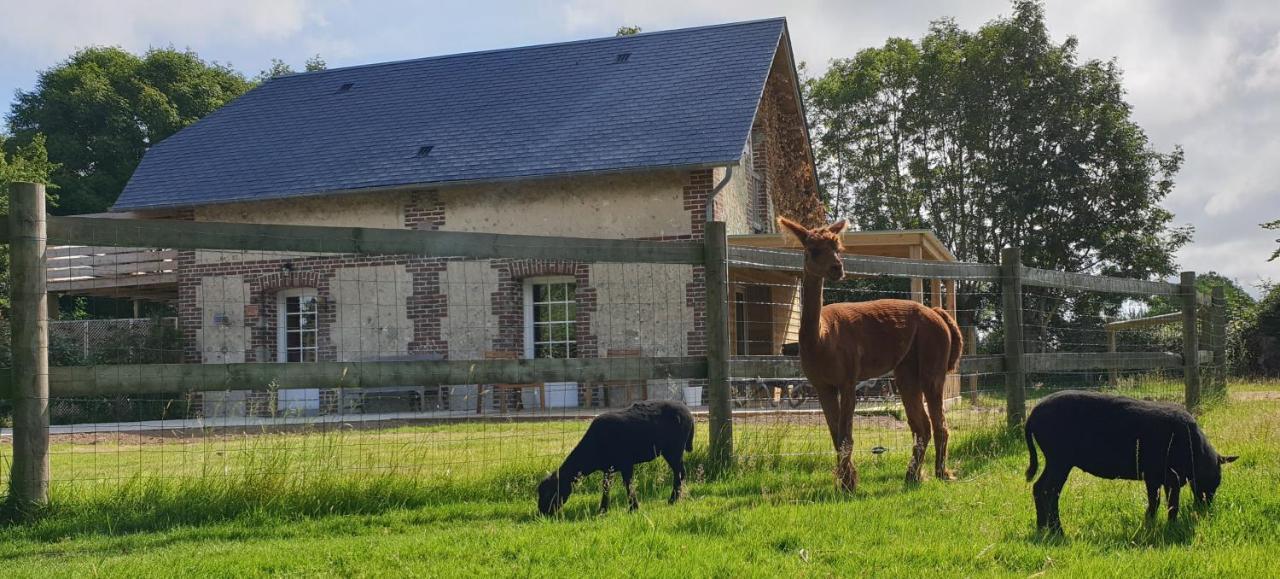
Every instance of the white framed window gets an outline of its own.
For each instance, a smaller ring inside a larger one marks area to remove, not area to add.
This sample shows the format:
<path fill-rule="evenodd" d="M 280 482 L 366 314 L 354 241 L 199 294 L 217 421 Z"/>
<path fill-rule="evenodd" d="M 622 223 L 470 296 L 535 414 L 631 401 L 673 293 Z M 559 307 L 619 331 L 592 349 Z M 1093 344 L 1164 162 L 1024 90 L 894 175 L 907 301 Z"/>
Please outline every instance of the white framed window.
<path fill-rule="evenodd" d="M 576 280 L 571 276 L 527 279 L 524 286 L 525 354 L 526 358 L 577 358 L 576 329 Z"/>
<path fill-rule="evenodd" d="M 277 300 L 278 313 L 277 330 L 277 349 L 279 362 L 315 362 L 318 358 L 318 303 L 316 289 L 290 289 L 278 293 Z"/>

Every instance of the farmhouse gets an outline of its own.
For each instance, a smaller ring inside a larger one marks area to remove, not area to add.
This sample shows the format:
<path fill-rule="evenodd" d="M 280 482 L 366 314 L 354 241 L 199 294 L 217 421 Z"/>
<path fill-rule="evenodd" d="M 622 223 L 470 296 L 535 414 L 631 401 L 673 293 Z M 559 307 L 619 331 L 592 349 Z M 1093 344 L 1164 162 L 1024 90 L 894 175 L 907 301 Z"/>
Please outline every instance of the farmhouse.
<path fill-rule="evenodd" d="M 786 21 L 776 19 L 341 68 L 275 78 L 149 150 L 112 212 L 132 218 L 361 227 L 658 240 L 701 240 L 707 221 L 725 221 L 731 243 L 776 247 L 785 242 L 774 230 L 777 215 L 815 226 L 823 217 Z M 482 260 L 248 252 L 177 251 L 86 262 L 111 264 L 102 268 L 50 264 L 50 291 L 169 301 L 175 304 L 185 363 L 350 361 L 540 357 L 704 356 L 703 268 L 683 265 L 599 264 L 503 259 Z M 732 271 L 731 336 L 738 355 L 776 355 L 797 330 L 798 310 L 796 278 L 743 269 Z M 683 384 L 655 381 L 622 389 L 623 395 L 598 396 L 592 385 L 554 385 L 552 393 L 524 390 L 517 406 L 619 405 L 636 398 L 679 398 Z M 945 260 L 952 257 L 928 232 L 848 233 L 846 244 L 858 253 Z M 475 385 L 440 389 L 434 399 L 444 409 L 487 408 L 495 401 Z M 277 409 L 324 413 L 333 395 L 317 391 L 280 392 Z M 205 394 L 205 413 L 253 413 L 247 395 Z M 935 281 L 931 299 L 940 305 L 941 285 Z"/>

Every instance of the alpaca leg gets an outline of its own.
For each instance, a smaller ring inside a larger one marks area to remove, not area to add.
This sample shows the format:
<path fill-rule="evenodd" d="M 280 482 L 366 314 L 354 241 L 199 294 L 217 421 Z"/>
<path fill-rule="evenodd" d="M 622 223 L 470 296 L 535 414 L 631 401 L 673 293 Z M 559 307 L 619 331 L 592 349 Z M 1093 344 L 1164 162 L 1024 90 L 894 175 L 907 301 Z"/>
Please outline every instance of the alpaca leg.
<path fill-rule="evenodd" d="M 847 478 L 845 474 L 843 458 L 841 454 L 841 439 L 842 434 L 840 424 L 840 397 L 837 388 L 815 385 L 814 386 L 817 393 L 834 447 L 837 453 L 837 465 L 835 474 L 838 482 L 843 488 Z"/>
<path fill-rule="evenodd" d="M 839 406 L 840 410 L 839 421 L 839 439 L 837 451 L 839 459 L 841 477 L 840 478 L 843 490 L 853 492 L 856 488 L 858 481 L 858 473 L 852 459 L 853 445 L 853 421 L 856 405 L 856 385 L 847 385 L 840 388 Z"/>
<path fill-rule="evenodd" d="M 917 389 L 901 389 L 902 401 L 909 425 L 912 431 L 914 440 L 911 459 L 907 469 L 906 480 L 909 484 L 922 481 L 921 468 L 931 435 L 931 426 L 924 408 L 923 398 Z"/>
<path fill-rule="evenodd" d="M 940 480 L 955 480 L 955 476 L 947 467 L 949 432 L 946 422 L 942 396 L 945 383 L 945 374 L 940 378 L 929 384 L 924 397 L 928 407 L 928 414 L 932 428 L 935 447 L 935 476 Z"/>
<path fill-rule="evenodd" d="M 831 436 L 833 445 L 839 451 L 839 438 L 840 434 L 839 423 L 839 400 L 838 389 L 814 385 L 821 408 Z"/>

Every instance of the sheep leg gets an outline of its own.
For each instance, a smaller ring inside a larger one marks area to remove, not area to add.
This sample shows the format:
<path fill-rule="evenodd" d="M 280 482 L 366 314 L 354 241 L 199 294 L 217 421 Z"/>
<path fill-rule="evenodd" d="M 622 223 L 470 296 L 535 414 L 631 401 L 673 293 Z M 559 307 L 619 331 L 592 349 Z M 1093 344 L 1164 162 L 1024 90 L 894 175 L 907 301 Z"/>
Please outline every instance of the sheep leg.
<path fill-rule="evenodd" d="M 1051 461 L 1046 457 L 1045 469 L 1040 477 L 1033 486 L 1033 491 L 1037 509 L 1037 526 L 1041 529 L 1056 533 L 1062 533 L 1059 512 L 1059 498 L 1063 487 L 1071 470 L 1070 466 L 1064 468 L 1057 463 Z"/>
<path fill-rule="evenodd" d="M 603 491 L 599 509 L 599 514 L 604 514 L 609 510 L 611 488 L 613 477 L 613 469 L 608 469 L 603 472 L 602 485 Z"/>
<path fill-rule="evenodd" d="M 1148 506 L 1146 513 L 1146 519 L 1154 519 L 1160 503 L 1160 493 L 1161 483 L 1159 480 L 1149 479 L 1145 481 L 1147 490 Z"/>
<path fill-rule="evenodd" d="M 629 465 L 620 468 L 623 480 L 627 493 L 630 505 L 629 509 L 632 511 L 638 510 L 639 506 L 638 500 L 633 483 L 634 465 Z"/>
<path fill-rule="evenodd" d="M 683 484 L 686 474 L 685 467 L 683 461 L 682 451 L 678 451 L 673 453 L 664 453 L 664 458 L 672 470 L 673 476 L 673 488 L 669 503 L 674 504 L 683 495 Z"/>
<path fill-rule="evenodd" d="M 1180 493 L 1182 485 L 1177 482 L 1165 485 L 1167 503 L 1168 519 L 1170 523 L 1176 521 L 1180 505 Z"/>

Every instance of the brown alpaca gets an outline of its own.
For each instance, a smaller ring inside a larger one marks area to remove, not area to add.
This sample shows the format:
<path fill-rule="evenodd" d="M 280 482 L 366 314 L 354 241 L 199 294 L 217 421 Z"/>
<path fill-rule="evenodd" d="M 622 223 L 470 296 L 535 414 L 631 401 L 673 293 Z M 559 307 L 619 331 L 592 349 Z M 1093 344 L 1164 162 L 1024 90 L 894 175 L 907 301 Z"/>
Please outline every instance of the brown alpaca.
<path fill-rule="evenodd" d="M 845 274 L 840 255 L 843 250 L 839 235 L 846 227 L 846 221 L 811 230 L 782 217 L 778 223 L 800 241 L 805 250 L 799 343 L 801 363 L 805 375 L 816 391 L 837 453 L 837 477 L 844 490 L 854 491 L 858 477 L 852 458 L 852 425 L 856 401 L 855 388 L 860 381 L 878 377 L 892 371 L 914 438 L 913 454 L 906 473 L 908 483 L 921 480 L 920 468 L 931 434 L 936 438 L 935 475 L 942 480 L 955 479 L 946 466 L 949 433 L 944 416 L 943 393 L 947 372 L 958 367 L 963 339 L 955 320 L 942 308 L 931 309 L 911 300 L 884 299 L 865 302 L 822 305 L 824 280 L 839 281 Z"/>

